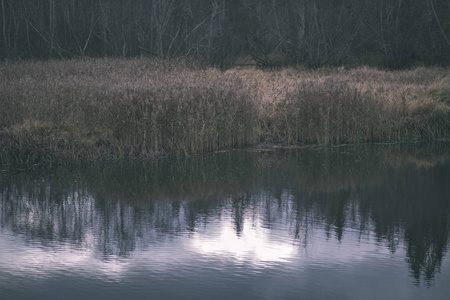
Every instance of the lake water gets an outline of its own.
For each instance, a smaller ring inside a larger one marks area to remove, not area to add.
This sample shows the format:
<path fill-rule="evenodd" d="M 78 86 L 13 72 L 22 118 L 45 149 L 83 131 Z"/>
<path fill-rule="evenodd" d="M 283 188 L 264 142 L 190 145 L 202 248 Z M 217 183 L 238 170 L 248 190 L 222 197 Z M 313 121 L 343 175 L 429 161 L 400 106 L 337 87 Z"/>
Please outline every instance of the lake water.
<path fill-rule="evenodd" d="M 450 266 L 449 249 L 450 225 L 450 143 L 368 146 L 330 148 L 239 150 L 177 160 L 111 162 L 51 170 L 18 171 L 2 170 L 0 178 L 0 299 L 338 299 L 448 299 L 450 292 Z"/>

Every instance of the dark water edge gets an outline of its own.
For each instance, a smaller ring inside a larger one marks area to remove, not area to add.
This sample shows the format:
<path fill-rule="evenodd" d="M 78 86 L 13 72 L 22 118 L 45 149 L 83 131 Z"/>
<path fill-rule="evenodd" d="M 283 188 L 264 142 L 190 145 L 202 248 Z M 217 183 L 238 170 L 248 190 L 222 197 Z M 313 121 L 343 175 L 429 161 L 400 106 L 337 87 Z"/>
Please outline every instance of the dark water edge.
<path fill-rule="evenodd" d="M 321 299 L 325 298 L 342 299 L 445 299 L 449 292 L 450 266 L 448 251 L 450 232 L 450 143 L 428 143 L 326 148 L 239 150 L 177 160 L 138 161 L 134 160 L 59 168 L 51 171 L 2 172 L 0 176 L 0 299 L 52 299 L 107 298 L 114 299 L 151 297 L 169 299 L 229 298 L 288 299 Z"/>

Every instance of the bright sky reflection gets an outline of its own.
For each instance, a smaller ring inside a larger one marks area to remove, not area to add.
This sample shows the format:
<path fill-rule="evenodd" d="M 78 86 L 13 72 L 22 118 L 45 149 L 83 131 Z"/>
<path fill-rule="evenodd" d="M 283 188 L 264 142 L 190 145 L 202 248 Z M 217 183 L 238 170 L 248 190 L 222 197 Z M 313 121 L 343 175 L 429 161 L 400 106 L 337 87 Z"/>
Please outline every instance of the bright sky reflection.
<path fill-rule="evenodd" d="M 285 261 L 293 255 L 295 250 L 295 245 L 284 242 L 271 241 L 269 237 L 269 230 L 260 226 L 245 226 L 240 235 L 237 235 L 234 229 L 227 223 L 220 224 L 220 232 L 215 236 L 204 236 L 197 234 L 193 237 L 192 242 L 193 247 L 199 252 L 205 255 L 211 255 L 232 256 L 236 259 L 241 261 L 264 262 L 281 262 Z"/>

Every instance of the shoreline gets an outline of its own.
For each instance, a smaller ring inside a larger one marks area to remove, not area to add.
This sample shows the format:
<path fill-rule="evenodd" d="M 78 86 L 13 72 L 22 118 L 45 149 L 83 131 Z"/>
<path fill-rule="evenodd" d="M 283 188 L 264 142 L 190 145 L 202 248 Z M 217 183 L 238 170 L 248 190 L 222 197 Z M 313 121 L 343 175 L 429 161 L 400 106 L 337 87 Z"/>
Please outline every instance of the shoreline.
<path fill-rule="evenodd" d="M 263 143 L 237 148 L 220 149 L 202 153 L 194 153 L 183 156 L 176 156 L 164 155 L 151 157 L 123 156 L 106 155 L 86 157 L 80 157 L 76 160 L 66 159 L 58 159 L 57 154 L 40 149 L 35 148 L 37 152 L 29 152 L 25 160 L 16 160 L 7 159 L 8 155 L 12 155 L 17 157 L 17 153 L 12 153 L 18 150 L 11 147 L 12 152 L 8 153 L 2 148 L 0 154 L 0 171 L 4 172 L 8 170 L 24 171 L 44 167 L 73 166 L 96 162 L 101 163 L 124 161 L 137 161 L 147 162 L 171 159 L 187 159 L 207 155 L 207 156 L 238 151 L 260 153 L 267 153 L 280 151 L 301 150 L 324 151 L 331 151 L 343 149 L 350 149 L 364 147 L 376 148 L 383 147 L 394 147 L 405 148 L 419 146 L 424 144 L 429 145 L 450 144 L 450 138 L 441 138 L 443 139 L 429 140 L 401 141 L 365 143 L 330 145 L 309 144 L 307 145 L 293 145 L 278 143 Z M 28 147 L 24 145 L 21 147 Z"/>

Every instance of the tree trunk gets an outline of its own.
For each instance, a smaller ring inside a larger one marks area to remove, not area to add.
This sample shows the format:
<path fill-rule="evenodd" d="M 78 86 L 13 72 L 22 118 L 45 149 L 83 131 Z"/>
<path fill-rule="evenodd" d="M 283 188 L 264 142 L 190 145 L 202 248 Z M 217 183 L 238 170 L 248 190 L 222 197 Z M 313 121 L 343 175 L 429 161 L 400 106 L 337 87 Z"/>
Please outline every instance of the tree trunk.
<path fill-rule="evenodd" d="M 1 0 L 2 18 L 2 29 L 4 45 L 4 52 L 5 58 L 8 58 L 9 54 L 10 46 L 8 42 L 8 39 L 6 29 L 6 20 L 5 5 L 4 0 Z"/>

